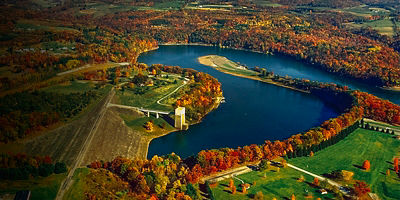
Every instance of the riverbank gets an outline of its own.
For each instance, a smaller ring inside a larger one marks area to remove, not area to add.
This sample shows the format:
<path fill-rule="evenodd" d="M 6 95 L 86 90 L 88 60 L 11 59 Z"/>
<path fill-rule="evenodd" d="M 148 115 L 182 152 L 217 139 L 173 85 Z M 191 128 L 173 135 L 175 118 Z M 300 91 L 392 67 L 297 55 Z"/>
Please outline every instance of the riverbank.
<path fill-rule="evenodd" d="M 212 67 L 217 70 L 221 72 L 239 77 L 255 80 L 274 85 L 286 88 L 305 93 L 310 93 L 309 91 L 303 90 L 289 86 L 283 84 L 272 80 L 273 79 L 269 79 L 261 78 L 257 76 L 246 75 L 242 73 L 240 73 L 240 71 L 248 73 L 249 70 L 248 70 L 243 67 L 231 70 L 227 69 L 227 66 L 230 66 L 230 60 L 224 57 L 215 55 L 208 55 L 206 56 L 198 57 L 198 62 L 201 64 Z M 225 60 L 225 62 L 221 62 L 221 60 Z M 234 71 L 239 71 L 237 72 Z"/>

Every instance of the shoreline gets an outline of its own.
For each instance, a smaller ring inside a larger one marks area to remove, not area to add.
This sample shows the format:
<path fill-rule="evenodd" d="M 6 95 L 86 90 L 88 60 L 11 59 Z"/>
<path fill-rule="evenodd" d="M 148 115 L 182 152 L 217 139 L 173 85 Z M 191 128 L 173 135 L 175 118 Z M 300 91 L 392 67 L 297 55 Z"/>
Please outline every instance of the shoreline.
<path fill-rule="evenodd" d="M 270 52 L 266 53 L 261 51 L 252 50 L 243 48 L 237 48 L 226 46 L 222 46 L 209 44 L 199 43 L 160 43 L 157 45 L 162 46 L 201 46 L 212 47 L 216 47 L 224 49 L 228 49 L 239 50 L 244 51 L 257 53 L 262 54 L 273 54 Z"/>
<path fill-rule="evenodd" d="M 382 86 L 384 87 L 379 87 L 384 90 L 396 92 L 400 92 L 400 86 L 394 86 L 390 87 Z"/>
<path fill-rule="evenodd" d="M 168 131 L 165 133 L 161 134 L 157 136 L 145 136 L 146 142 L 146 147 L 147 145 L 146 152 L 143 152 L 145 156 L 145 159 L 150 159 L 152 158 L 148 158 L 148 154 L 149 146 L 152 140 L 162 137 L 175 132 L 182 131 L 174 128 L 174 130 Z M 188 128 L 189 130 L 190 126 L 201 123 L 202 119 L 208 115 L 211 112 L 217 109 L 219 106 L 221 102 L 221 100 L 215 100 L 214 105 L 208 110 L 207 111 L 205 115 L 200 120 L 193 122 L 189 124 Z M 221 99 L 222 99 L 223 96 L 221 96 Z M 163 155 L 158 155 L 161 156 Z"/>
<path fill-rule="evenodd" d="M 239 74 L 227 71 L 213 63 L 212 59 L 206 58 L 207 57 L 211 56 L 209 55 L 205 56 L 199 57 L 197 59 L 199 63 L 203 65 L 212 67 L 214 69 L 223 73 L 228 74 L 239 77 L 258 81 L 282 87 L 300 92 L 309 94 L 311 92 L 288 86 L 285 85 L 278 82 L 272 81 L 271 79 L 267 80 L 257 77 L 250 76 L 241 74 Z"/>
<path fill-rule="evenodd" d="M 243 48 L 238 48 L 226 46 L 222 46 L 209 44 L 199 43 L 176 43 L 173 42 L 169 43 L 160 43 L 157 45 L 162 46 L 200 46 L 213 47 L 217 47 L 225 49 L 229 49 L 245 51 L 268 55 L 274 55 L 274 53 L 272 52 L 265 52 L 254 50 L 247 49 Z M 394 86 L 390 87 L 382 86 L 380 87 L 378 86 L 380 89 L 395 92 L 400 92 L 400 85 L 398 86 Z M 276 52 L 278 56 L 279 55 L 288 56 L 298 60 L 297 58 L 292 55 L 280 54 L 282 53 Z M 349 76 L 347 77 L 353 80 L 353 79 L 357 81 L 364 82 L 360 79 L 355 78 L 353 77 Z M 318 68 L 320 67 L 316 68 L 322 70 L 331 74 L 336 74 L 331 72 L 330 72 L 323 68 Z M 313 65 L 316 63 L 311 63 L 306 60 L 299 60 Z M 259 80 L 263 82 L 265 81 Z"/>

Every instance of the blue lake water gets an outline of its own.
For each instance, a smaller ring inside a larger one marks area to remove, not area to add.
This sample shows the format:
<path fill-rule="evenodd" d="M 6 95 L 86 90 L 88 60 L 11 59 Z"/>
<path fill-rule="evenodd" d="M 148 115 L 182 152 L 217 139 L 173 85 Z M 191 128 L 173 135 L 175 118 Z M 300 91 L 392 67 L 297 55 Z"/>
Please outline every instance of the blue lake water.
<path fill-rule="evenodd" d="M 198 63 L 197 57 L 213 54 L 224 56 L 231 60 L 250 66 L 257 66 L 264 67 L 273 72 L 280 75 L 286 75 L 297 78 L 303 78 L 325 82 L 333 82 L 338 84 L 347 85 L 351 88 L 369 92 L 398 104 L 400 103 L 400 93 L 383 90 L 379 88 L 331 74 L 286 56 L 261 54 L 252 52 L 214 47 L 196 46 L 160 46 L 159 50 L 143 53 L 137 61 L 149 64 L 163 64 L 195 69 L 209 74 L 218 79 L 222 84 L 222 88 L 226 103 L 221 104 L 217 109 L 206 116 L 201 123 L 192 126 L 186 131 L 176 132 L 153 140 L 150 144 L 148 154 L 149 159 L 155 154 L 160 155 L 174 152 L 183 157 L 193 155 L 204 149 L 209 149 L 227 147 L 235 148 L 239 146 L 254 144 L 261 144 L 265 140 L 281 140 L 319 125 L 324 121 L 338 115 L 336 111 L 314 96 L 284 88 L 251 80 L 228 75 Z"/>

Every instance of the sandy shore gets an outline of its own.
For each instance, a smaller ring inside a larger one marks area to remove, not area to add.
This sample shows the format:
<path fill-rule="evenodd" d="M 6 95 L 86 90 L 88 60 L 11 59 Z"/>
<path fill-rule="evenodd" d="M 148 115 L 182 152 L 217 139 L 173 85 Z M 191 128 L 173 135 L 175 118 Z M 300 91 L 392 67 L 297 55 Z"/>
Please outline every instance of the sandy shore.
<path fill-rule="evenodd" d="M 305 93 L 309 93 L 311 92 L 288 86 L 281 84 L 283 83 L 276 82 L 270 79 L 263 79 L 256 76 L 249 76 L 241 74 L 235 73 L 226 70 L 225 71 L 223 67 L 219 67 L 214 61 L 216 59 L 220 59 L 221 56 L 213 55 L 206 55 L 208 56 L 203 56 L 198 58 L 199 63 L 204 65 L 212 67 L 217 70 L 222 72 L 228 74 L 244 78 L 246 78 L 263 82 L 290 89 L 301 92 Z M 223 57 L 225 59 L 229 61 L 227 58 Z"/>
<path fill-rule="evenodd" d="M 400 92 L 400 86 L 395 86 L 391 87 L 381 87 L 382 89 L 391 91 Z"/>

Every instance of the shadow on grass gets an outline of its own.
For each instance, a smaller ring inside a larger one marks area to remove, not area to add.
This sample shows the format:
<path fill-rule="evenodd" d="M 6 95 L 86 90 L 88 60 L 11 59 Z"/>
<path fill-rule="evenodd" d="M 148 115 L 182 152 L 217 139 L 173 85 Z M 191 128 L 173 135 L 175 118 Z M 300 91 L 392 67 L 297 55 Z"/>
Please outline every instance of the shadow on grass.
<path fill-rule="evenodd" d="M 363 167 L 359 165 L 353 164 L 354 167 L 364 170 L 364 168 Z"/>
<path fill-rule="evenodd" d="M 162 118 L 169 124 L 173 127 L 176 125 L 173 123 L 175 123 L 174 119 L 173 119 L 168 115 L 161 115 Z"/>
<path fill-rule="evenodd" d="M 282 196 L 278 193 L 275 191 L 270 189 L 265 186 L 262 187 L 263 189 L 264 190 L 268 193 L 272 194 L 283 199 L 285 199 L 289 200 L 289 198 L 287 197 Z"/>
<path fill-rule="evenodd" d="M 336 177 L 331 174 L 327 173 L 322 174 L 323 177 L 330 179 L 336 179 Z"/>

